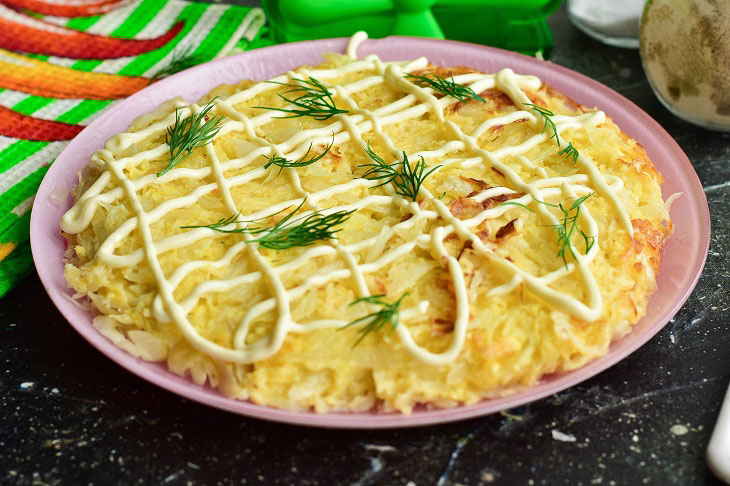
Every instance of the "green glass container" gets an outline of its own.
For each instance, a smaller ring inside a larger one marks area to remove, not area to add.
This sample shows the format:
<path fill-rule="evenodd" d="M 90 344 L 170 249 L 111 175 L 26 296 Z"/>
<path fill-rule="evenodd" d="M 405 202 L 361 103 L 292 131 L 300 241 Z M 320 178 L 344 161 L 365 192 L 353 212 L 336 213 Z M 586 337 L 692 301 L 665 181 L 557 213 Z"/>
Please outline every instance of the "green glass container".
<path fill-rule="evenodd" d="M 545 18 L 560 5 L 563 0 L 263 0 L 262 4 L 269 22 L 272 39 L 278 43 L 292 42 L 322 38 L 347 37 L 360 30 L 368 32 L 369 36 L 376 38 L 393 35 L 418 36 L 457 40 L 493 46 L 533 55 L 538 52 L 548 55 L 553 44 L 553 39 Z"/>

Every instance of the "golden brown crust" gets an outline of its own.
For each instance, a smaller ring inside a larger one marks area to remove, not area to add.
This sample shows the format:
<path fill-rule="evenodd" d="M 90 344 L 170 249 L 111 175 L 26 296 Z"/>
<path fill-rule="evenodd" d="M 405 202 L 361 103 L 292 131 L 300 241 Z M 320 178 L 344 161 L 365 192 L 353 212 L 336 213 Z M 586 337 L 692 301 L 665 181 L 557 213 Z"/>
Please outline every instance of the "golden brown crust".
<path fill-rule="evenodd" d="M 658 273 L 661 257 L 660 251 L 671 234 L 671 227 L 663 228 L 654 226 L 650 221 L 643 219 L 635 219 L 631 221 L 634 229 L 634 236 L 631 248 L 632 252 L 637 255 L 646 252 L 653 271 Z"/>

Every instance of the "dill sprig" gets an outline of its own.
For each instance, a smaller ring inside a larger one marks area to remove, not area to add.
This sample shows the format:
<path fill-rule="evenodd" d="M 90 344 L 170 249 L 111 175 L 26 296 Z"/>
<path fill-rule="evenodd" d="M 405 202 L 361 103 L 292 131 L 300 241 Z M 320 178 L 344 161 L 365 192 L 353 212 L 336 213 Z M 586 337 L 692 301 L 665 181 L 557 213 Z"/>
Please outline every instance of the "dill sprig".
<path fill-rule="evenodd" d="M 284 108 L 255 106 L 254 108 L 273 110 L 290 114 L 288 115 L 275 118 L 293 118 L 305 116 L 311 117 L 317 120 L 326 120 L 337 114 L 349 113 L 345 110 L 337 108 L 328 88 L 323 85 L 320 81 L 310 76 L 308 80 L 302 79 L 292 79 L 302 84 L 285 83 L 272 81 L 266 81 L 269 83 L 290 87 L 291 89 L 277 95 L 289 104 L 293 104 L 296 107 L 291 109 Z M 298 97 L 293 99 L 287 96 L 291 93 L 301 93 Z"/>
<path fill-rule="evenodd" d="M 500 206 L 508 205 L 512 205 L 521 207 L 534 214 L 536 212 L 524 204 L 518 202 L 512 201 L 505 201 L 500 204 Z"/>
<path fill-rule="evenodd" d="M 240 211 L 239 213 L 228 217 L 219 219 L 217 222 L 206 225 L 188 225 L 179 227 L 182 229 L 206 228 L 223 233 L 241 233 L 245 232 L 245 228 L 226 229 L 227 226 L 238 223 L 258 221 L 259 220 L 239 221 L 237 220 L 240 215 Z"/>
<path fill-rule="evenodd" d="M 334 143 L 334 134 L 333 136 L 333 140 L 325 149 L 321 154 L 312 156 L 311 158 L 307 159 L 312 149 L 312 144 L 311 142 L 305 154 L 297 160 L 292 161 L 283 157 L 275 156 L 271 157 L 264 155 L 262 156 L 269 161 L 264 166 L 264 170 L 272 165 L 275 165 L 279 167 L 278 175 L 285 168 L 292 168 L 308 166 L 323 158 L 330 150 Z"/>
<path fill-rule="evenodd" d="M 577 228 L 577 221 L 583 202 L 593 194 L 591 193 L 574 200 L 571 206 L 567 210 L 561 202 L 557 206 L 563 214 L 563 220 L 558 224 L 553 226 L 557 233 L 559 249 L 557 256 L 562 258 L 567 268 L 566 249 L 576 258 L 576 256 L 571 245 L 571 238 L 577 229 L 584 239 L 586 248 L 585 255 L 589 252 L 595 242 L 595 237 L 586 235 L 581 229 Z"/>
<path fill-rule="evenodd" d="M 399 322 L 399 308 L 401 303 L 409 294 L 406 292 L 395 302 L 391 304 L 382 300 L 385 294 L 370 296 L 357 299 L 349 304 L 351 306 L 361 303 L 367 303 L 381 306 L 381 309 L 351 322 L 340 328 L 340 330 L 363 323 L 366 323 L 358 331 L 359 336 L 352 347 L 356 347 L 368 334 L 381 330 L 387 325 L 391 325 L 391 329 L 395 329 Z"/>
<path fill-rule="evenodd" d="M 433 167 L 426 172 L 427 166 L 422 156 L 412 167 L 405 152 L 402 152 L 403 156 L 403 161 L 397 161 L 391 164 L 386 163 L 382 158 L 374 152 L 368 143 L 366 151 L 373 163 L 359 165 L 363 168 L 368 168 L 362 177 L 371 180 L 381 180 L 384 181 L 373 187 L 378 187 L 392 182 L 396 187 L 396 193 L 415 202 L 421 187 L 426 178 L 440 167 L 440 165 Z"/>
<path fill-rule="evenodd" d="M 341 230 L 335 228 L 346 221 L 354 211 L 339 211 L 329 214 L 324 214 L 320 211 L 315 211 L 307 215 L 292 219 L 295 214 L 303 205 L 304 200 L 298 207 L 284 217 L 272 227 L 256 226 L 252 227 L 248 225 L 241 228 L 226 229 L 226 227 L 235 223 L 253 223 L 261 219 L 238 221 L 240 214 L 219 220 L 218 222 L 207 225 L 198 225 L 184 226 L 180 228 L 206 228 L 223 233 L 235 233 L 252 235 L 257 237 L 246 241 L 249 243 L 257 242 L 263 248 L 278 250 L 288 249 L 294 247 L 309 246 L 320 240 L 334 238 L 336 233 Z"/>
<path fill-rule="evenodd" d="M 204 56 L 191 54 L 194 46 L 190 45 L 185 48 L 174 52 L 168 65 L 161 69 L 152 76 L 152 80 L 158 80 L 164 78 L 181 71 L 204 62 L 208 59 Z"/>
<path fill-rule="evenodd" d="M 176 109 L 175 114 L 175 122 L 173 126 L 168 127 L 165 140 L 169 147 L 170 154 L 167 166 L 161 171 L 157 173 L 158 178 L 183 161 L 196 148 L 204 146 L 211 142 L 220 130 L 223 115 L 214 116 L 209 118 L 208 114 L 215 105 L 215 97 L 198 113 L 181 118 L 180 111 Z"/>
<path fill-rule="evenodd" d="M 559 147 L 560 143 L 557 129 L 555 124 L 551 117 L 556 115 L 553 112 L 546 108 L 530 103 L 524 103 L 524 105 L 529 106 L 543 117 L 544 121 L 543 129 L 541 133 L 545 132 L 548 126 L 552 127 L 553 134 L 548 140 L 554 137 Z"/>
<path fill-rule="evenodd" d="M 456 83 L 453 77 L 449 80 L 434 74 L 429 74 L 425 76 L 406 74 L 405 78 L 413 81 L 417 85 L 421 87 L 429 87 L 438 92 L 456 99 L 461 102 L 465 102 L 470 99 L 476 100 L 482 102 L 486 102 L 486 100 L 480 96 L 470 87 Z"/>
<path fill-rule="evenodd" d="M 584 231 L 577 227 L 577 222 L 581 207 L 581 205 L 593 194 L 591 193 L 582 197 L 575 199 L 567 210 L 565 204 L 567 200 L 557 204 L 550 203 L 532 198 L 537 202 L 544 205 L 560 209 L 563 215 L 561 222 L 555 225 L 551 225 L 557 233 L 559 249 L 557 256 L 561 257 L 567 268 L 566 249 L 576 258 L 570 243 L 572 237 L 577 230 L 583 238 L 585 243 L 585 255 L 589 252 L 595 243 L 595 236 L 588 236 Z M 505 201 L 499 205 L 512 205 L 521 207 L 534 214 L 532 209 L 521 203 L 513 201 Z"/>
<path fill-rule="evenodd" d="M 362 177 L 371 180 L 380 180 L 385 179 L 383 182 L 373 187 L 379 187 L 393 181 L 399 174 L 396 167 L 397 163 L 392 165 L 385 162 L 384 159 L 374 152 L 368 142 L 366 150 L 367 155 L 375 162 L 373 163 L 360 165 L 359 167 L 368 168 Z"/>
<path fill-rule="evenodd" d="M 530 103 L 523 103 L 527 106 L 530 106 L 542 116 L 544 120 L 543 128 L 541 133 L 545 132 L 548 126 L 552 127 L 553 135 L 548 140 L 554 137 L 559 148 L 560 146 L 560 141 L 556 125 L 555 124 L 551 117 L 556 115 L 554 113 L 546 108 Z M 574 165 L 578 162 L 579 152 L 570 141 L 567 146 L 559 151 L 558 154 L 572 160 L 572 164 Z"/>
<path fill-rule="evenodd" d="M 572 159 L 572 163 L 574 166 L 577 162 L 579 155 L 578 151 L 572 144 L 570 141 L 569 144 L 565 148 L 558 152 L 559 155 L 562 155 L 567 158 Z"/>

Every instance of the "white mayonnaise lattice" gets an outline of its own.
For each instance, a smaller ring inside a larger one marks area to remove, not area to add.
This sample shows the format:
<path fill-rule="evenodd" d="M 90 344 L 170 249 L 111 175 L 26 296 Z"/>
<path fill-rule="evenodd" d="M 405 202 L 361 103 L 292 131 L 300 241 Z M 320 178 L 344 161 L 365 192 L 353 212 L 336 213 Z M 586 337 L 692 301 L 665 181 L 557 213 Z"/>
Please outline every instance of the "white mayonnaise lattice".
<path fill-rule="evenodd" d="M 98 207 L 127 196 L 135 216 L 122 223 L 101 245 L 95 257 L 111 267 L 134 266 L 146 259 L 159 289 L 153 304 L 153 314 L 159 321 L 173 321 L 192 346 L 209 355 L 229 362 L 248 363 L 265 359 L 278 351 L 289 332 L 302 333 L 317 329 L 342 327 L 348 322 L 334 319 L 295 323 L 291 315 L 291 302 L 302 297 L 308 290 L 331 281 L 351 279 L 359 298 L 370 295 L 364 276 L 378 270 L 418 247 L 429 249 L 446 263 L 456 297 L 456 314 L 450 347 L 438 354 L 417 346 L 408 329 L 408 321 L 427 312 L 427 300 L 402 311 L 395 332 L 407 350 L 424 363 L 439 365 L 454 360 L 463 347 L 469 321 L 469 301 L 464 273 L 457 259 L 446 252 L 443 239 L 454 232 L 495 267 L 513 276 L 508 282 L 490 290 L 490 295 L 506 294 L 521 284 L 536 296 L 560 310 L 587 321 L 597 320 L 602 311 L 601 294 L 589 265 L 600 250 L 597 225 L 586 206 L 579 213 L 579 222 L 596 241 L 585 256 L 573 248 L 575 261 L 541 277 L 534 276 L 489 249 L 472 230 L 485 221 L 513 210 L 515 206 L 495 206 L 463 221 L 452 214 L 447 206 L 422 186 L 419 195 L 436 209 L 427 210 L 397 194 L 391 185 L 384 186 L 386 195 L 369 195 L 351 204 L 322 209 L 317 202 L 362 187 L 375 187 L 380 181 L 359 178 L 312 193 L 303 190 L 296 168 L 284 169 L 300 198 L 280 202 L 245 217 L 249 220 L 267 217 L 304 202 L 302 217 L 320 210 L 323 214 L 396 204 L 408 209 L 413 217 L 385 229 L 386 239 L 425 220 L 444 223 L 388 251 L 374 261 L 359 265 L 357 255 L 372 246 L 381 235 L 345 245 L 334 239 L 309 248 L 292 260 L 275 267 L 262 256 L 256 243 L 247 243 L 251 236 L 243 233 L 244 240 L 230 247 L 222 258 L 216 261 L 192 260 L 180 265 L 167 279 L 157 256 L 206 238 L 218 238 L 226 235 L 203 227 L 154 241 L 150 226 L 174 209 L 194 205 L 202 197 L 218 189 L 230 214 L 240 213 L 231 195 L 231 188 L 267 176 L 270 170 L 262 167 L 226 179 L 223 172 L 244 167 L 264 155 L 299 159 L 311 145 L 356 141 L 364 150 L 368 149 L 360 134 L 372 131 L 401 162 L 404 158 L 382 127 L 431 114 L 449 130 L 453 138 L 439 149 L 408 154 L 412 161 L 422 156 L 426 162 L 438 160 L 441 167 L 493 167 L 505 176 L 511 187 L 493 187 L 471 197 L 478 202 L 500 195 L 525 194 L 513 201 L 524 205 L 554 197 L 574 198 L 597 192 L 611 203 L 627 233 L 633 234 L 629 216 L 615 194 L 624 187 L 621 178 L 602 175 L 590 159 L 581 154 L 576 161 L 582 173 L 564 177 L 547 177 L 546 172 L 522 155 L 553 134 L 541 131 L 543 119 L 533 111 L 521 110 L 485 121 L 470 134 L 464 133 L 457 125 L 444 119 L 444 109 L 458 101 L 450 97 L 435 98 L 432 90 L 410 82 L 402 75 L 428 66 L 425 58 L 404 62 L 382 62 L 375 54 L 357 61 L 357 46 L 367 38 L 362 32 L 352 37 L 346 53 L 353 60 L 335 69 L 310 70 L 301 68 L 270 80 L 286 84 L 311 76 L 324 81 L 358 71 L 374 73 L 352 83 L 328 87 L 347 104 L 348 113 L 335 115 L 333 124 L 300 132 L 278 145 L 256 135 L 255 129 L 271 121 L 276 114 L 271 111 L 249 118 L 232 107 L 266 91 L 276 89 L 278 84 L 262 82 L 216 102 L 216 112 L 227 116 L 217 137 L 240 130 L 260 146 L 243 157 L 220 162 L 211 143 L 204 148 L 210 166 L 199 168 L 176 167 L 159 177 L 154 173 L 130 180 L 123 170 L 148 159 L 164 157 L 169 149 L 167 144 L 117 160 L 113 155 L 154 133 L 163 132 L 176 121 L 174 113 L 142 130 L 114 136 L 90 161 L 103 172 L 62 218 L 61 227 L 67 233 L 79 233 L 87 227 Z M 266 278 L 274 294 L 248 309 L 235 334 L 232 347 L 224 347 L 203 337 L 187 317 L 203 295 L 227 290 Z M 454 76 L 454 81 L 472 88 L 477 93 L 495 87 L 506 94 L 518 108 L 531 102 L 522 89 L 538 90 L 541 80 L 504 69 L 495 74 L 470 73 Z M 209 280 L 198 284 L 186 297 L 177 302 L 173 292 L 189 273 L 204 266 L 225 267 L 241 252 L 247 252 L 259 270 L 227 279 Z M 136 192 L 150 184 L 165 184 L 178 179 L 200 180 L 212 174 L 216 182 L 198 186 L 188 195 L 168 200 L 145 212 Z M 476 140 L 492 127 L 527 120 L 538 132 L 520 144 L 489 151 L 479 147 Z M 372 112 L 359 107 L 351 95 L 383 82 L 409 94 Z M 344 263 L 343 268 L 321 269 L 293 288 L 285 288 L 281 276 L 304 266 L 312 258 L 338 254 Z M 599 111 L 574 116 L 552 116 L 557 134 L 568 128 L 603 123 L 606 114 Z M 554 290 L 549 284 L 576 271 L 585 286 L 587 303 Z M 246 343 L 252 321 L 273 309 L 277 316 L 271 335 Z M 138 229 L 144 247 L 125 255 L 115 254 L 116 245 Z M 528 183 L 500 159 L 513 155 L 538 178 Z M 560 221 L 541 204 L 536 204 L 536 212 L 548 225 L 558 225 Z M 182 116 L 200 112 L 199 105 L 178 102 L 176 108 Z M 470 158 L 447 158 L 453 152 L 470 152 Z M 112 177 L 119 181 L 119 187 L 103 192 Z M 231 230 L 246 223 L 232 223 Z M 560 149 L 568 145 L 561 138 Z"/>

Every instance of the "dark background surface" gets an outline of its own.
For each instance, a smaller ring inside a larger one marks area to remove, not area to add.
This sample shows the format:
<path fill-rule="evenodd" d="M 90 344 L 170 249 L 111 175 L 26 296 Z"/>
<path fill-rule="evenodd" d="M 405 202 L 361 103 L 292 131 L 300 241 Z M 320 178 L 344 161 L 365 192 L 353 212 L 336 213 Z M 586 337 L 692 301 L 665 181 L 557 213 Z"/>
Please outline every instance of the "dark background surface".
<path fill-rule="evenodd" d="M 729 230 L 730 226 L 730 136 L 696 128 L 673 117 L 657 102 L 646 81 L 637 51 L 606 47 L 574 29 L 562 9 L 549 20 L 556 40 L 551 60 L 592 77 L 628 97 L 661 123 L 685 150 L 705 187 L 712 217 L 713 234 L 706 268 L 696 289 L 680 312 L 655 338 L 621 363 L 579 386 L 511 412 L 446 425 L 390 431 L 338 431 L 274 424 L 229 414 L 185 400 L 145 382 L 108 360 L 76 334 L 51 304 L 36 275 L 29 278 L 0 302 L 0 483 L 7 484 L 371 484 L 620 485 L 649 484 L 672 485 L 719 484 L 705 467 L 704 452 L 730 376 L 730 298 Z M 554 438 L 554 430 L 575 437 L 573 443 Z"/>

